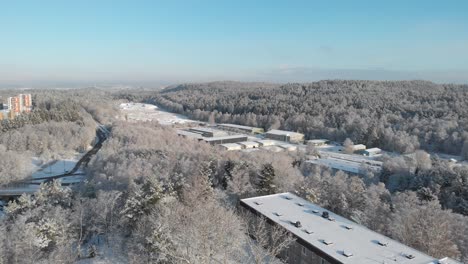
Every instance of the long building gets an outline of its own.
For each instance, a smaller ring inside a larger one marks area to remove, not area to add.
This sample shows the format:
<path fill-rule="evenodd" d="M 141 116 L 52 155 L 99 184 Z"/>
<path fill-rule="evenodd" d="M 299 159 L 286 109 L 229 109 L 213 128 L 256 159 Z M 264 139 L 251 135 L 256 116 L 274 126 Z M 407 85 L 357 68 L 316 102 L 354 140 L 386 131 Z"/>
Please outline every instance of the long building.
<path fill-rule="evenodd" d="M 270 225 L 278 225 L 288 231 L 297 240 L 278 256 L 288 263 L 299 264 L 380 264 L 384 263 L 415 264 L 462 264 L 450 258 L 437 259 L 414 249 L 347 219 L 318 206 L 290 193 L 281 193 L 272 195 L 243 199 L 239 205 L 254 217 L 264 217 Z"/>
<path fill-rule="evenodd" d="M 236 143 L 245 141 L 249 140 L 247 136 L 239 135 L 233 135 L 231 136 L 213 137 L 208 138 L 204 138 L 205 142 L 209 143 L 213 145 L 231 143 Z"/>
<path fill-rule="evenodd" d="M 236 132 L 240 132 L 250 134 L 259 134 L 264 133 L 264 129 L 262 128 L 246 126 L 241 125 L 229 124 L 218 124 L 217 127 L 218 127 L 225 130 Z"/>
<path fill-rule="evenodd" d="M 304 134 L 299 133 L 290 131 L 278 130 L 271 130 L 266 133 L 265 137 L 269 139 L 294 143 L 300 143 L 304 141 Z"/>

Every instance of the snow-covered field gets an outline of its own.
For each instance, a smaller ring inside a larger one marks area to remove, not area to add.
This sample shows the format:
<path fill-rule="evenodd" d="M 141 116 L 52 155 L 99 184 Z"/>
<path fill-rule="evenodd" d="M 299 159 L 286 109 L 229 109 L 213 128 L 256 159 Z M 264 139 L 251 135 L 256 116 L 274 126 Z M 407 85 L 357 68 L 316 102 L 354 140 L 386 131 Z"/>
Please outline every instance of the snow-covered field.
<path fill-rule="evenodd" d="M 190 122 L 195 122 L 182 115 L 172 113 L 162 110 L 155 105 L 139 103 L 121 103 L 120 106 L 121 111 L 125 116 L 126 120 L 133 121 L 156 121 L 163 125 L 182 124 Z"/>

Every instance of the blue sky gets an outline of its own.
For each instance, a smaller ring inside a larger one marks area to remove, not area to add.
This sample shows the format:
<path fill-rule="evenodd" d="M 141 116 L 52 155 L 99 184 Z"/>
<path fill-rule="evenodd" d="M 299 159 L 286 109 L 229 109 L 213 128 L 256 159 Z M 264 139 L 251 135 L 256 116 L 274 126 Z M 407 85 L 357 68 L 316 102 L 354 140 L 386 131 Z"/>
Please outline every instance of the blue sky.
<path fill-rule="evenodd" d="M 401 1 L 397 0 L 387 1 L 260 1 L 187 1 L 105 1 L 46 1 L 0 1 L 0 83 L 24 83 L 64 81 L 77 82 L 145 82 L 160 81 L 171 82 L 220 80 L 224 79 L 283 82 L 296 81 L 312 81 L 320 79 L 427 79 L 439 82 L 468 83 L 468 1 Z"/>

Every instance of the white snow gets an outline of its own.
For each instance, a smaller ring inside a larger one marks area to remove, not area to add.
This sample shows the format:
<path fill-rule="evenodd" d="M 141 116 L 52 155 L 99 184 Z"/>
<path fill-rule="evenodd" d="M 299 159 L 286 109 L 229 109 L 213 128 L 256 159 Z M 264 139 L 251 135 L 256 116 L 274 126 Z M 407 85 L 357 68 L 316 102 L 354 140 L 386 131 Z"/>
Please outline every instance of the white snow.
<path fill-rule="evenodd" d="M 157 121 L 162 125 L 183 124 L 191 122 L 197 122 L 187 118 L 187 117 L 182 115 L 169 112 L 163 110 L 154 105 L 141 103 L 131 103 L 124 103 L 120 104 L 120 108 L 126 119 L 130 121 Z"/>

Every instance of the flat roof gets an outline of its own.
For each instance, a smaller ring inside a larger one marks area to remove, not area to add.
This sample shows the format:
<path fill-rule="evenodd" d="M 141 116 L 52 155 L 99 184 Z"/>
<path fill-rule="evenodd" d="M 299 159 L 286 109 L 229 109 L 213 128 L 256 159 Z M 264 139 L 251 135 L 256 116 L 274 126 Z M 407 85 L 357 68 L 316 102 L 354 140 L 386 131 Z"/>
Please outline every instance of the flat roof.
<path fill-rule="evenodd" d="M 309 140 L 306 142 L 315 143 L 326 143 L 330 141 L 326 139 L 311 139 L 313 140 Z"/>
<path fill-rule="evenodd" d="M 257 142 L 261 144 L 268 144 L 273 145 L 278 143 L 277 141 L 271 140 L 255 140 L 255 142 Z"/>
<path fill-rule="evenodd" d="M 207 132 L 224 132 L 222 131 L 207 127 L 192 127 L 188 129 L 191 130 L 198 131 Z"/>
<path fill-rule="evenodd" d="M 234 148 L 241 149 L 242 147 L 242 146 L 236 143 L 223 143 L 225 144 L 221 144 L 217 146 L 222 146 L 228 148 L 228 149 L 230 148 Z"/>
<path fill-rule="evenodd" d="M 366 146 L 367 145 L 361 144 L 357 144 L 353 145 L 353 148 L 364 148 L 365 150 Z"/>
<path fill-rule="evenodd" d="M 259 129 L 261 128 L 255 127 L 246 126 L 242 125 L 230 124 L 218 124 L 218 126 L 230 127 L 233 128 L 249 130 L 255 129 Z"/>
<path fill-rule="evenodd" d="M 231 139 L 243 138 L 247 138 L 247 136 L 241 135 L 229 135 L 231 136 L 227 136 L 215 137 L 205 138 L 205 141 L 209 142 L 212 141 L 220 140 Z"/>
<path fill-rule="evenodd" d="M 259 146 L 259 143 L 251 141 L 246 141 L 242 142 L 235 143 L 238 144 L 248 146 Z"/>
<path fill-rule="evenodd" d="M 379 148 L 368 148 L 370 149 L 366 149 L 365 151 L 372 152 L 378 152 L 383 151 Z"/>
<path fill-rule="evenodd" d="M 334 169 L 341 170 L 347 172 L 358 174 L 360 173 L 362 168 L 363 168 L 363 164 L 362 162 L 358 162 L 336 158 L 330 157 L 325 157 L 327 158 L 322 158 L 310 160 L 305 161 L 309 163 L 326 166 Z M 381 167 L 373 165 L 367 164 L 364 165 L 374 171 L 379 172 L 381 171 Z"/>
<path fill-rule="evenodd" d="M 297 136 L 303 136 L 304 134 L 291 131 L 278 130 L 274 129 L 272 130 L 271 130 L 267 132 L 268 134 L 285 135 L 285 136 L 287 135 L 292 136 L 296 135 Z"/>
<path fill-rule="evenodd" d="M 201 134 L 187 131 L 183 130 L 177 130 L 177 134 L 179 135 L 191 137 L 196 138 L 200 138 L 200 139 L 204 137 Z"/>
<path fill-rule="evenodd" d="M 439 263 L 439 259 L 434 258 L 385 236 L 318 206 L 290 193 L 280 193 L 271 195 L 242 199 L 242 203 L 261 214 L 303 240 L 314 248 L 324 253 L 339 262 L 345 264 L 367 264 L 388 263 L 411 264 L 432 264 Z M 324 211 L 328 212 L 330 217 L 334 221 L 321 217 Z M 292 222 L 300 221 L 302 227 L 298 228 L 292 224 Z M 342 254 L 346 252 L 353 255 L 348 258 Z M 447 259 L 451 263 L 460 263 L 453 260 Z M 407 258 L 408 254 L 415 257 L 411 259 Z M 387 245 L 379 245 L 379 242 Z M 329 245 L 324 244 L 331 242 Z"/>

